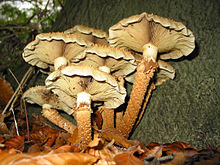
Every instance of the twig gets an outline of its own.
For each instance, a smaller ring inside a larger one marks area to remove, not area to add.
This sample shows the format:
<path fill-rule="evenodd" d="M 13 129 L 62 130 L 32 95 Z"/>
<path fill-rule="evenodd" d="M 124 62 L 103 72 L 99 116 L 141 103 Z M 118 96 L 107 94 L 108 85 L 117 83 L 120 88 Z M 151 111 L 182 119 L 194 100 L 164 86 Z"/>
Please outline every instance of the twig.
<path fill-rule="evenodd" d="M 62 9 L 64 9 L 64 6 L 60 0 L 58 0 L 58 2 Z"/>
<path fill-rule="evenodd" d="M 2 113 L 2 115 L 5 113 L 9 106 L 12 102 L 16 96 L 17 96 L 19 91 L 23 85 L 24 84 L 25 84 L 31 74 L 34 70 L 34 68 L 32 67 L 30 67 L 27 72 L 26 72 L 24 76 L 19 84 L 19 85 L 13 95 L 10 99 L 6 106 L 5 107 Z"/>
<path fill-rule="evenodd" d="M 26 120 L 27 132 L 27 141 L 31 140 L 29 138 L 29 126 L 28 119 L 26 106 L 25 101 L 22 95 L 22 100 L 24 105 L 25 115 Z"/>
<path fill-rule="evenodd" d="M 14 103 L 15 103 L 20 93 L 23 95 L 23 93 L 22 89 L 24 85 L 30 76 L 31 74 L 34 70 L 33 66 L 32 68 L 31 66 L 24 76 L 20 84 L 17 79 L 10 69 L 9 70 L 9 71 L 12 75 L 15 80 L 18 84 L 19 85 L 17 89 L 16 88 L 16 92 L 18 88 L 19 90 L 17 91 L 21 91 L 15 96 L 15 98 L 12 103 L 10 109 L 10 111 L 11 109 L 14 116 L 15 125 L 17 133 L 18 137 L 19 135 L 17 124 L 15 117 L 15 115 L 13 109 Z M 25 113 L 26 121 L 27 130 L 28 140 L 29 142 L 29 126 L 27 112 L 26 105 L 23 97 L 22 96 L 22 100 L 24 104 Z"/>
<path fill-rule="evenodd" d="M 15 126 L 17 135 L 20 136 L 19 133 L 17 123 L 15 116 L 15 114 L 13 108 L 11 110 L 13 115 Z"/>
<path fill-rule="evenodd" d="M 5 39 L 10 38 L 18 34 L 21 34 L 25 32 L 29 32 L 31 30 L 27 31 L 15 32 L 12 34 L 7 35 L 0 37 L 1 40 Z"/>

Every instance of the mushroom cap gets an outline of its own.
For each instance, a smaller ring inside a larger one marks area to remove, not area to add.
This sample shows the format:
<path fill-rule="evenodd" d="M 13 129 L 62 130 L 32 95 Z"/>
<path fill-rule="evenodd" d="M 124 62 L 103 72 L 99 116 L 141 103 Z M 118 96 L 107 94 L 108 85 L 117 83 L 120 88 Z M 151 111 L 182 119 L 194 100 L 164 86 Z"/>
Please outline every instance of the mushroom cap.
<path fill-rule="evenodd" d="M 107 37 L 108 39 L 108 34 L 102 30 L 89 27 L 82 25 L 76 25 L 72 28 L 68 29 L 64 31 L 64 33 L 73 34 L 73 33 L 75 34 L 76 33 L 80 35 L 80 36 L 86 40 L 88 40 L 94 43 L 99 44 L 107 45 L 108 44 Z"/>
<path fill-rule="evenodd" d="M 77 94 L 84 91 L 91 95 L 92 102 L 104 102 L 104 106 L 107 108 L 116 108 L 124 103 L 126 94 L 126 89 L 111 75 L 91 66 L 85 65 L 77 65 L 71 64 L 68 66 L 57 70 L 51 73 L 47 78 L 45 82 L 48 89 L 52 90 L 56 94 L 59 96 L 65 93 L 72 98 L 72 102 L 76 102 Z M 66 100 L 62 100 L 67 104 L 70 104 Z"/>
<path fill-rule="evenodd" d="M 160 59 L 176 59 L 188 55 L 192 52 L 195 47 L 195 38 L 192 32 L 188 29 L 182 23 L 174 21 L 170 19 L 151 14 L 148 14 L 144 12 L 144 13 L 126 18 L 109 28 L 109 36 L 108 40 L 110 45 L 117 47 L 129 49 L 139 52 L 143 52 L 143 46 L 147 43 L 151 42 L 158 47 L 158 53 L 164 53 L 160 55 Z"/>
<path fill-rule="evenodd" d="M 164 82 L 170 79 L 174 79 L 175 77 L 175 69 L 168 63 L 164 61 L 160 60 L 158 60 L 159 71 L 157 72 L 156 77 L 156 81 L 155 85 L 157 85 L 157 86 L 162 84 Z"/>
<path fill-rule="evenodd" d="M 89 41 L 86 41 L 78 35 L 76 34 L 66 34 L 61 32 L 57 32 L 55 33 L 42 33 L 37 35 L 34 41 L 30 42 L 24 49 L 24 51 L 22 55 L 25 61 L 34 66 L 44 69 L 48 68 L 49 66 L 53 66 L 54 62 L 54 60 L 58 57 L 64 56 L 65 57 L 69 60 L 85 49 L 88 46 L 94 44 Z"/>
<path fill-rule="evenodd" d="M 131 73 L 135 71 L 137 65 L 135 62 L 135 58 L 132 53 L 126 50 L 118 48 L 116 48 L 108 46 L 96 44 L 90 47 L 89 47 L 83 51 L 84 52 L 75 57 L 79 63 L 80 64 L 85 64 L 90 65 L 97 68 L 103 66 L 110 68 L 110 72 L 114 75 L 119 76 L 126 76 Z"/>
<path fill-rule="evenodd" d="M 53 108 L 57 109 L 62 110 L 69 114 L 69 115 L 73 113 L 73 112 L 72 108 L 67 105 L 63 102 L 62 102 L 60 98 L 49 90 L 44 86 L 37 86 L 35 87 L 30 88 L 23 94 L 23 98 L 29 103 L 33 104 L 37 104 L 41 106 L 45 105 L 43 104 L 47 104 L 51 105 L 51 108 Z"/>

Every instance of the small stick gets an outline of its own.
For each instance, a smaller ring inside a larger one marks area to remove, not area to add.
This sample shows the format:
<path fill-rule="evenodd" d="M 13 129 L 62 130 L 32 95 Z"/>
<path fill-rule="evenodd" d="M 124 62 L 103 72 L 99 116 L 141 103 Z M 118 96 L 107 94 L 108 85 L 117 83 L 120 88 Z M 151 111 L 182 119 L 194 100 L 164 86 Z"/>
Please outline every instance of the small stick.
<path fill-rule="evenodd" d="M 22 89 L 20 88 L 24 85 L 22 84 L 25 84 L 31 74 L 34 70 L 34 68 L 32 67 L 30 67 L 23 77 L 16 90 L 13 95 L 10 99 L 6 106 L 5 107 L 2 113 L 2 115 L 5 114 L 5 113 L 9 106 L 13 101 L 16 96 L 17 99 L 18 92 Z"/>
<path fill-rule="evenodd" d="M 20 136 L 19 133 L 17 123 L 15 116 L 14 110 L 12 109 L 11 109 L 13 116 L 16 130 L 17 135 Z"/>

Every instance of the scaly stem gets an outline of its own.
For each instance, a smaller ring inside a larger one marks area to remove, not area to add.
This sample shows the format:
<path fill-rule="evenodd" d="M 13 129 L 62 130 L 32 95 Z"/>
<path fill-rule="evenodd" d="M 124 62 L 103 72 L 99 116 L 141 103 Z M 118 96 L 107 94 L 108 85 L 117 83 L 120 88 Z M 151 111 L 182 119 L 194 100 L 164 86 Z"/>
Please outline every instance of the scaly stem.
<path fill-rule="evenodd" d="M 88 145 L 92 138 L 91 121 L 91 113 L 92 111 L 90 106 L 91 104 L 91 95 L 85 92 L 80 92 L 82 93 L 77 94 L 77 108 L 75 114 L 74 112 L 74 116 L 77 122 L 78 130 L 78 138 L 80 142 L 80 146 L 81 150 L 82 150 L 86 149 Z"/>
<path fill-rule="evenodd" d="M 75 113 L 75 115 L 74 115 L 77 122 L 78 130 L 78 137 L 80 144 L 80 148 L 81 150 L 86 149 L 88 145 L 92 138 L 91 131 L 92 133 L 91 128 L 91 112 L 86 107 L 82 107 L 78 109 Z"/>
<path fill-rule="evenodd" d="M 146 92 L 151 79 L 153 78 L 155 70 L 157 69 L 157 63 L 150 60 L 149 62 L 144 59 L 142 59 L 142 60 L 138 65 L 134 83 L 132 89 L 130 96 L 129 102 L 124 115 L 122 119 L 121 123 L 119 127 L 119 131 L 127 138 L 132 130 L 141 109 L 143 101 L 145 97 Z"/>
<path fill-rule="evenodd" d="M 143 106 L 142 111 L 141 111 L 137 121 L 135 125 L 136 128 L 137 126 L 140 122 L 146 109 L 148 102 L 152 92 L 155 88 L 155 84 L 152 82 L 147 92 L 147 95 L 143 104 Z"/>
<path fill-rule="evenodd" d="M 123 117 L 123 111 L 119 111 L 121 112 L 117 112 L 115 113 L 116 119 L 115 123 L 116 121 L 116 129 L 119 130 L 120 124 Z"/>
<path fill-rule="evenodd" d="M 72 134 L 73 134 L 74 131 L 77 127 L 72 123 L 61 116 L 57 111 L 57 110 L 51 108 L 51 106 L 47 104 L 44 104 L 42 110 L 42 115 L 50 121 L 61 128 L 62 128 L 68 132 Z"/>
<path fill-rule="evenodd" d="M 102 112 L 102 116 L 103 120 L 102 129 L 109 128 L 114 128 L 114 110 L 113 109 L 109 109 L 102 107 L 101 107 L 103 111 Z"/>
<path fill-rule="evenodd" d="M 158 67 L 157 62 L 157 57 L 158 49 L 155 45 L 150 42 L 143 46 L 143 58 L 137 67 L 137 71 L 135 76 L 135 80 L 132 89 L 130 96 L 129 102 L 124 115 L 122 119 L 121 123 L 119 127 L 119 130 L 127 139 L 135 124 L 141 110 L 142 104 L 147 90 L 150 82 L 153 77 L 155 72 Z"/>

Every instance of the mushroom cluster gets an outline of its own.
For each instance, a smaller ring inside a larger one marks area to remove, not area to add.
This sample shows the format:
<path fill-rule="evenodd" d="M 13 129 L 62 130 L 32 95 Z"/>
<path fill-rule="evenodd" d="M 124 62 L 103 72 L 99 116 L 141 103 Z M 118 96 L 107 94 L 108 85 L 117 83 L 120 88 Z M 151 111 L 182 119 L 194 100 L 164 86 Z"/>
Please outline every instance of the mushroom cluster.
<path fill-rule="evenodd" d="M 124 137 L 128 138 L 132 130 L 140 121 L 151 93 L 155 86 L 160 84 L 168 79 L 173 79 L 175 75 L 175 71 L 173 67 L 163 60 L 170 59 L 176 59 L 191 53 L 195 47 L 193 34 L 181 23 L 169 19 L 146 13 L 142 13 L 122 20 L 118 23 L 109 28 L 109 34 L 103 31 L 81 25 L 77 25 L 63 32 L 43 33 L 37 35 L 35 39 L 24 48 L 23 57 L 25 61 L 32 65 L 40 68 L 45 73 L 49 74 L 45 81 L 45 86 L 39 86 L 28 89 L 24 94 L 26 101 L 30 103 L 35 103 L 42 106 L 42 114 L 50 121 L 62 128 L 71 133 L 78 127 L 78 138 L 81 148 L 84 150 L 92 138 L 93 127 L 96 127 L 92 114 L 94 111 L 101 110 L 103 121 L 101 129 L 110 128 L 115 128 L 119 130 Z M 120 111 L 115 111 L 118 107 L 125 103 L 125 98 L 127 94 L 124 84 L 125 80 L 134 84 L 127 105 L 126 110 Z M 77 126 L 63 118 L 57 110 L 62 110 L 76 119 Z"/>

